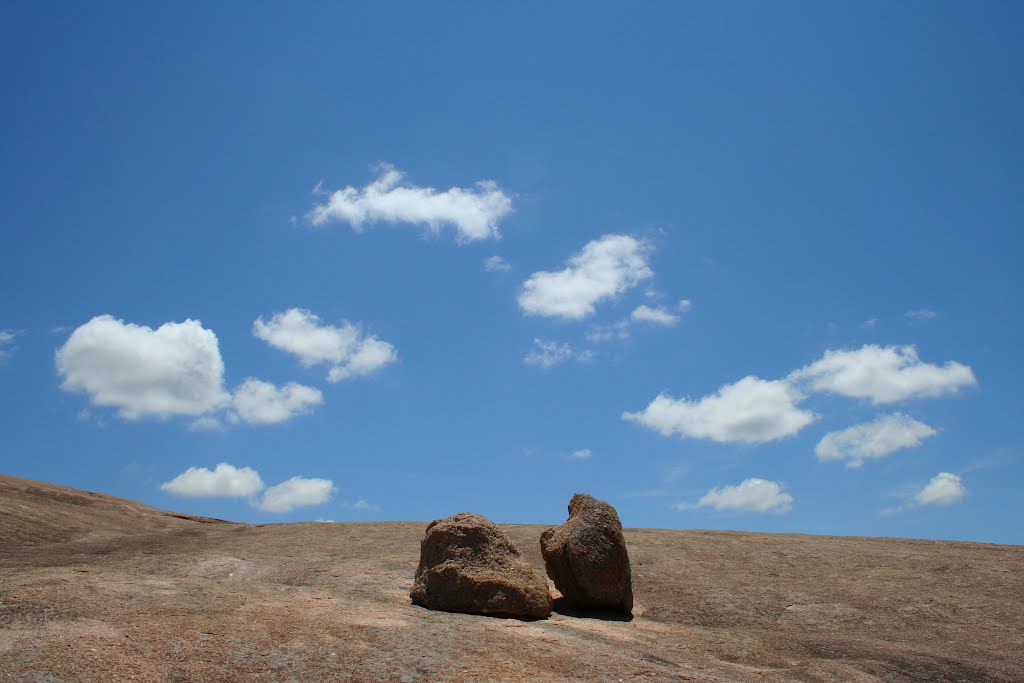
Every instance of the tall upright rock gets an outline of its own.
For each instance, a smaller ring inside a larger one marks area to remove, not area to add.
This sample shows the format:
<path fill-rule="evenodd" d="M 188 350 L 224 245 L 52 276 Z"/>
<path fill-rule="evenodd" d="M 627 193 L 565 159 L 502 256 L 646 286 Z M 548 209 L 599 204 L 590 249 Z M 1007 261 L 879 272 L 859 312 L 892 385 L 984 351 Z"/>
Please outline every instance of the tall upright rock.
<path fill-rule="evenodd" d="M 633 604 L 630 565 L 621 523 L 614 507 L 589 495 L 576 493 L 568 505 L 569 519 L 560 526 L 547 529 L 541 536 L 541 548 L 548 575 L 570 605 L 581 608 L 595 609 L 608 609 L 631 613 Z"/>
<path fill-rule="evenodd" d="M 433 521 L 427 528 L 421 544 L 420 560 L 415 576 L 415 582 L 410 595 L 413 603 L 432 609 L 454 612 L 475 613 L 530 618 L 544 618 L 550 616 L 552 604 L 546 580 L 524 557 L 508 536 L 486 517 L 472 513 L 459 513 L 447 518 Z"/>

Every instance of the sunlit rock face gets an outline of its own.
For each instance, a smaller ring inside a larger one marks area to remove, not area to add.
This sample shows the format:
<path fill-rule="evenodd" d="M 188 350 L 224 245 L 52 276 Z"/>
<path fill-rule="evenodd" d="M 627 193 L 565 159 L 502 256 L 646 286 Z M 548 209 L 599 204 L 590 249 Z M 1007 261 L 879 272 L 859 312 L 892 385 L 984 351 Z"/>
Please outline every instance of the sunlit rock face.
<path fill-rule="evenodd" d="M 432 521 L 421 543 L 421 552 L 411 596 L 413 602 L 427 608 L 446 611 L 510 616 L 524 618 L 546 618 L 552 613 L 552 601 L 544 577 L 530 565 L 510 539 L 489 519 L 475 513 L 459 513 L 448 518 Z"/>
<path fill-rule="evenodd" d="M 585 494 L 575 494 L 568 507 L 570 517 L 563 525 L 547 529 L 541 536 L 541 548 L 548 575 L 570 605 L 588 609 L 609 609 L 630 613 L 633 605 L 630 563 L 620 521 L 615 508 L 606 502 Z"/>

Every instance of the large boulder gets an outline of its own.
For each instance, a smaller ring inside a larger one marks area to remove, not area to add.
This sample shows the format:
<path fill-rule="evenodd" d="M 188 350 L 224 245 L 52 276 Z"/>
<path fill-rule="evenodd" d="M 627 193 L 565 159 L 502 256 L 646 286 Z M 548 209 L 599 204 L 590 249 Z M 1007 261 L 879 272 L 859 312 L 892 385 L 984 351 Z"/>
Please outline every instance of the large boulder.
<path fill-rule="evenodd" d="M 615 509 L 606 502 L 585 494 L 575 494 L 568 506 L 569 518 L 563 525 L 547 529 L 541 536 L 541 548 L 548 574 L 569 605 L 587 609 L 610 609 L 631 613 L 633 604 L 630 565 L 620 520 Z"/>
<path fill-rule="evenodd" d="M 475 613 L 526 618 L 546 618 L 552 612 L 552 603 L 546 580 L 524 557 L 508 537 L 489 519 L 473 513 L 460 513 L 430 523 L 421 544 L 420 560 L 411 594 L 413 603 L 432 609 L 454 612 Z"/>

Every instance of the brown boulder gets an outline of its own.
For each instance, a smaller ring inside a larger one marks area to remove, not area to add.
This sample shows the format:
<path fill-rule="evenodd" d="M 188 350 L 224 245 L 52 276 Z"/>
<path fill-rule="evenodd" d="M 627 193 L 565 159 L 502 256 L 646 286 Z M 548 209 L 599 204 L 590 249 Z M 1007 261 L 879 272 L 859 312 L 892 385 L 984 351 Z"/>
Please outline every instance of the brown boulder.
<path fill-rule="evenodd" d="M 575 494 L 568 505 L 569 519 L 563 525 L 547 529 L 541 536 L 541 548 L 548 575 L 570 605 L 581 608 L 611 609 L 631 613 L 633 604 L 630 564 L 620 521 L 615 509 L 608 503 L 585 494 Z"/>
<path fill-rule="evenodd" d="M 545 579 L 524 557 L 508 537 L 489 519 L 473 513 L 459 513 L 447 518 L 433 521 L 427 528 L 421 544 L 421 552 L 411 596 L 413 603 L 432 609 L 454 612 L 475 613 L 530 618 L 546 618 L 552 612 L 552 602 Z"/>

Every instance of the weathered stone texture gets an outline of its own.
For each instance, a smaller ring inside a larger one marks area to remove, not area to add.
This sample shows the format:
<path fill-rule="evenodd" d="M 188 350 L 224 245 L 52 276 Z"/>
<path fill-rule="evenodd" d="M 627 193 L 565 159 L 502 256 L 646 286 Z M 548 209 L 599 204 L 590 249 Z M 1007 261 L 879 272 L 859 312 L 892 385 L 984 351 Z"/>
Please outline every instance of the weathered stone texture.
<path fill-rule="evenodd" d="M 541 536 L 541 548 L 548 575 L 570 605 L 582 608 L 612 609 L 630 613 L 633 605 L 630 565 L 621 523 L 614 508 L 606 502 L 585 494 L 575 494 L 569 504 L 569 518 L 563 525 L 547 529 Z"/>
<path fill-rule="evenodd" d="M 548 618 L 552 609 L 552 602 L 545 579 L 524 557 L 508 537 L 492 522 L 483 516 L 471 513 L 460 513 L 444 519 L 436 520 L 429 525 L 422 541 L 420 558 L 411 595 L 413 603 L 432 609 L 454 612 L 476 613 L 531 618 Z"/>

